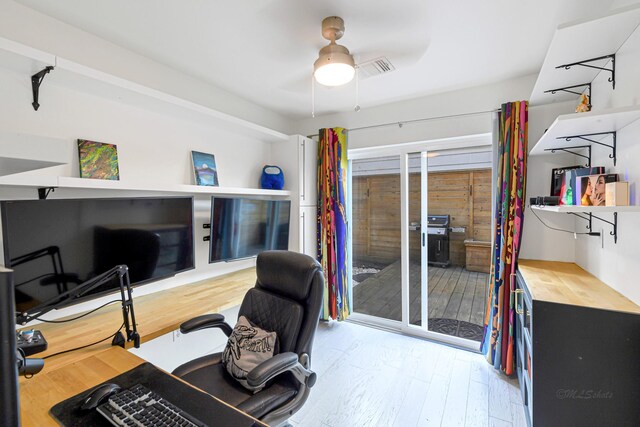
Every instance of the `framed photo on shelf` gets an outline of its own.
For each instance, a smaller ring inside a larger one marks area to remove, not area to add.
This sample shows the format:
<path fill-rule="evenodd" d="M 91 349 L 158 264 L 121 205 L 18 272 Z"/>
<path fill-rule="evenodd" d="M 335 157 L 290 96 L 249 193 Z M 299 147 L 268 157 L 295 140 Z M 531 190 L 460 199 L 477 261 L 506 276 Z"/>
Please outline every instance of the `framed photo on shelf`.
<path fill-rule="evenodd" d="M 110 180 L 119 180 L 119 173 L 117 145 L 81 139 L 77 139 L 79 158 L 80 177 L 84 178 Z"/>
<path fill-rule="evenodd" d="M 219 186 L 215 156 L 212 154 L 204 153 L 196 151 L 192 151 L 192 158 L 195 182 L 199 186 Z"/>

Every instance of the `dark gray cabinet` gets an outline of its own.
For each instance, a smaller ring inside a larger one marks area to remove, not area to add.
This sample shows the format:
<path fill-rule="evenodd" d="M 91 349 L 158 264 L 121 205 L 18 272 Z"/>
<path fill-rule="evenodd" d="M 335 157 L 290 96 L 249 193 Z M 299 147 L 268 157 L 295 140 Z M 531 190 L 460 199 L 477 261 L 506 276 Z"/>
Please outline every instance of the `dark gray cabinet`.
<path fill-rule="evenodd" d="M 595 307 L 567 304 L 543 298 L 536 298 L 536 289 L 527 283 L 527 273 L 520 267 L 516 276 L 516 346 L 517 372 L 527 419 L 530 426 L 640 426 L 640 314 Z M 558 295 L 563 296 L 563 284 L 546 280 L 543 284 L 545 292 L 557 285 Z"/>

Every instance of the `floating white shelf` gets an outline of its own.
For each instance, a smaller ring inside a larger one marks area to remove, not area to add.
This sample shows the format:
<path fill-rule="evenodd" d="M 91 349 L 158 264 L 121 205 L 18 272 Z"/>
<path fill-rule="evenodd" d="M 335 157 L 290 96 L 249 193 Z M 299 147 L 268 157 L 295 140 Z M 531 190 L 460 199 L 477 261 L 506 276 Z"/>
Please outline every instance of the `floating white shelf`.
<path fill-rule="evenodd" d="M 532 209 L 543 211 L 559 213 L 590 213 L 594 214 L 601 213 L 612 213 L 616 212 L 620 213 L 635 212 L 640 212 L 640 206 L 570 206 L 566 205 L 558 206 L 531 206 Z"/>
<path fill-rule="evenodd" d="M 11 132 L 0 131 L 0 176 L 5 176 L 40 169 L 61 165 L 67 163 L 69 145 L 65 141 L 57 139 L 17 133 Z"/>
<path fill-rule="evenodd" d="M 55 66 L 54 70 L 46 76 L 43 84 L 54 84 L 110 100 L 183 119 L 248 136 L 266 142 L 284 142 L 289 140 L 288 135 L 181 98 L 71 61 L 0 37 L 0 67 L 13 71 L 25 74 L 25 79 L 47 66 Z M 40 103 L 45 106 L 47 101 L 41 98 Z M 29 104 L 31 99 L 25 99 Z"/>
<path fill-rule="evenodd" d="M 592 234 L 593 230 L 592 220 L 596 219 L 613 227 L 609 234 L 613 237 L 615 243 L 617 243 L 618 233 L 618 214 L 623 213 L 640 212 L 640 206 L 569 206 L 565 205 L 561 206 L 545 206 L 533 205 L 530 209 L 541 211 L 560 213 L 573 214 L 583 219 L 588 221 L 587 227 L 589 231 L 590 235 L 600 235 L 597 232 Z M 602 213 L 611 213 L 612 215 L 607 217 L 597 216 Z"/>
<path fill-rule="evenodd" d="M 580 113 L 575 113 L 558 116 L 553 123 L 538 141 L 530 152 L 530 155 L 541 155 L 550 154 L 550 149 L 580 145 L 591 145 L 583 140 L 576 139 L 569 141 L 560 138 L 570 136 L 591 134 L 596 133 L 618 131 L 639 119 L 640 119 L 640 106 L 627 107 Z M 594 140 L 604 139 L 608 137 L 593 137 Z"/>
<path fill-rule="evenodd" d="M 598 18 L 573 22 L 561 25 L 556 30 L 530 98 L 530 104 L 537 105 L 565 101 L 578 98 L 575 94 L 560 92 L 553 94 L 544 92 L 548 90 L 592 82 L 600 70 L 586 67 L 574 66 L 567 70 L 563 68 L 557 69 L 558 66 L 616 53 L 620 47 L 640 24 L 640 4 L 614 10 Z M 600 61 L 589 65 L 604 66 L 606 62 Z M 594 105 L 598 105 L 598 100 L 594 99 Z"/>
<path fill-rule="evenodd" d="M 252 188 L 224 187 L 217 187 L 190 185 L 155 183 L 131 183 L 123 181 L 90 179 L 71 177 L 4 177 L 0 178 L 0 185 L 5 186 L 28 187 L 32 188 L 51 187 L 66 189 L 114 190 L 125 191 L 154 192 L 190 194 L 200 194 L 248 196 L 264 196 L 289 197 L 292 193 L 287 190 L 272 190 Z"/>
<path fill-rule="evenodd" d="M 178 193 L 201 194 L 240 195 L 286 196 L 290 196 L 290 191 L 284 190 L 269 190 L 253 188 L 220 187 L 189 185 L 185 185 L 146 183 L 139 183 L 135 184 L 122 181 L 108 180 L 87 179 L 71 177 L 58 177 L 58 188 L 81 189 L 111 189 L 115 190 L 173 192 Z"/>

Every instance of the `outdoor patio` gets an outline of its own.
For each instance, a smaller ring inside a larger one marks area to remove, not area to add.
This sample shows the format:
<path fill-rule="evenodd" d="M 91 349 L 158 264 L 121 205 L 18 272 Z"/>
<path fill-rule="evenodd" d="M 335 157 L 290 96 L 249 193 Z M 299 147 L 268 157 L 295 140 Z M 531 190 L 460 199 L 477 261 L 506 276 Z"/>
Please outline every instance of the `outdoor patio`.
<path fill-rule="evenodd" d="M 479 341 L 482 336 L 482 329 L 485 304 L 485 294 L 489 275 L 485 273 L 471 272 L 460 266 L 452 266 L 448 268 L 430 267 L 428 269 L 428 308 L 429 330 Z M 400 261 L 398 260 L 362 281 L 354 287 L 353 303 L 355 312 L 401 321 L 401 308 Z M 420 325 L 420 263 L 410 263 L 410 323 Z"/>

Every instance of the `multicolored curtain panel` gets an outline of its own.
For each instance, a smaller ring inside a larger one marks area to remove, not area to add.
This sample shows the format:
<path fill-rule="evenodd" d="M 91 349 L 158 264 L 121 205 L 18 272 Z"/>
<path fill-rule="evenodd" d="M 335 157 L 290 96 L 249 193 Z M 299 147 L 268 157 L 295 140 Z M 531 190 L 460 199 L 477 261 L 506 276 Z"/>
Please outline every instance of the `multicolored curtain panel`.
<path fill-rule="evenodd" d="M 351 312 L 351 303 L 348 276 L 347 241 L 347 213 L 345 204 L 347 193 L 347 172 L 348 168 L 347 153 L 347 138 L 345 128 L 328 128 L 319 130 L 318 159 L 318 201 L 317 205 L 318 223 L 318 259 L 323 268 L 325 277 L 325 285 L 324 300 L 321 318 L 326 320 L 330 319 L 345 320 Z"/>
<path fill-rule="evenodd" d="M 514 372 L 515 349 L 514 342 L 515 314 L 515 276 L 518 253 L 521 245 L 525 199 L 527 142 L 528 138 L 528 101 L 519 101 L 502 105 L 499 122 L 498 162 L 495 166 L 497 170 L 494 243 L 490 278 L 485 316 L 482 349 L 488 360 L 494 367 L 510 375 Z"/>

